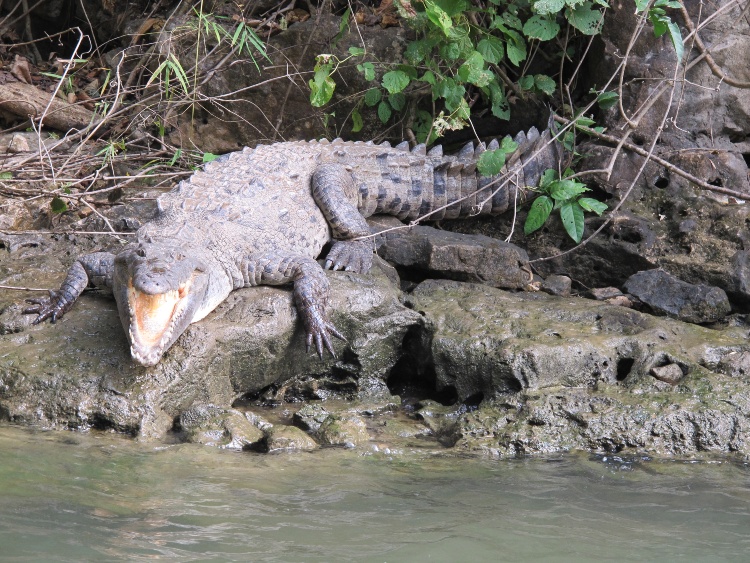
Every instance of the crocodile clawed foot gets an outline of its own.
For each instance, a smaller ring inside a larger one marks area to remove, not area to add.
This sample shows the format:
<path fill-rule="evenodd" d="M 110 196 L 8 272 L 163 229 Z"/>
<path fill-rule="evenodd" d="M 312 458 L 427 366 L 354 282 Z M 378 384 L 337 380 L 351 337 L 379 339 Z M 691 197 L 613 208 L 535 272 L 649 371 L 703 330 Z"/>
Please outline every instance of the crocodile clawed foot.
<path fill-rule="evenodd" d="M 325 269 L 352 271 L 358 273 L 367 273 L 371 267 L 373 258 L 373 250 L 372 241 L 368 240 L 358 240 L 356 241 L 336 241 L 331 248 L 327 256 L 325 264 Z"/>
<path fill-rule="evenodd" d="M 53 290 L 49 290 L 49 297 L 39 298 L 32 298 L 24 300 L 33 306 L 25 308 L 22 312 L 24 314 L 34 314 L 39 315 L 31 323 L 35 325 L 40 323 L 49 318 L 50 318 L 52 323 L 63 316 L 68 309 L 65 305 L 65 301 L 61 296 L 59 292 Z"/>
<path fill-rule="evenodd" d="M 331 335 L 347 343 L 346 338 L 338 331 L 330 321 L 328 321 L 322 311 L 309 311 L 310 315 L 303 315 L 303 319 L 306 330 L 306 349 L 308 354 L 313 343 L 318 355 L 323 360 L 324 348 L 336 359 L 336 356 L 331 337 Z"/>

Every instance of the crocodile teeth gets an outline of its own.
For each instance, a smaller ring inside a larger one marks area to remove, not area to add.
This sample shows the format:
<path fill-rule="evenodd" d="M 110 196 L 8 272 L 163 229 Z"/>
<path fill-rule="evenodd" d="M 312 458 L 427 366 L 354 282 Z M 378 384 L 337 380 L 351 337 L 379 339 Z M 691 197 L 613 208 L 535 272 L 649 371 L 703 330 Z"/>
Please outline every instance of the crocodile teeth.
<path fill-rule="evenodd" d="M 402 142 L 396 145 L 395 148 L 402 151 L 408 151 L 409 149 L 409 145 L 408 141 L 402 141 Z"/>
<path fill-rule="evenodd" d="M 496 138 L 491 141 L 490 142 L 487 147 L 488 150 L 495 150 L 499 148 L 500 146 L 498 141 Z"/>
<path fill-rule="evenodd" d="M 484 142 L 480 142 L 477 146 L 474 152 L 474 157 L 478 159 L 480 155 L 486 151 L 486 147 Z"/>
<path fill-rule="evenodd" d="M 413 148 L 411 152 L 416 155 L 420 155 L 422 156 L 426 155 L 426 146 L 424 143 L 420 143 Z"/>
<path fill-rule="evenodd" d="M 427 153 L 428 156 L 443 156 L 443 149 L 442 145 L 437 145 L 430 149 Z"/>
<path fill-rule="evenodd" d="M 390 142 L 386 140 L 381 143 L 380 146 L 385 147 L 391 147 L 391 143 Z"/>

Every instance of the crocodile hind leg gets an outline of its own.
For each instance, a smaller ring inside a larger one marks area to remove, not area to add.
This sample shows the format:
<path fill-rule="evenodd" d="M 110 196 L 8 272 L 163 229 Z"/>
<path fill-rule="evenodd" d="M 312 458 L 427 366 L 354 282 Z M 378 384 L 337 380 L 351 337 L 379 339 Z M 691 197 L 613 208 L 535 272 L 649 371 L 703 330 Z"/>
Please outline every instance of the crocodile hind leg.
<path fill-rule="evenodd" d="M 29 299 L 25 300 L 34 306 L 23 309 L 23 314 L 38 314 L 32 324 L 37 324 L 49 318 L 53 323 L 64 315 L 73 305 L 82 292 L 90 283 L 98 287 L 112 287 L 112 281 L 115 255 L 107 252 L 98 252 L 79 257 L 70 268 L 59 290 L 49 290 L 49 297 Z"/>
<path fill-rule="evenodd" d="M 344 166 L 332 163 L 317 166 L 312 178 L 312 194 L 332 230 L 335 241 L 326 258 L 325 269 L 344 270 L 366 273 L 371 267 L 374 247 L 372 239 L 354 240 L 363 237 L 369 237 L 370 233 L 369 227 L 357 208 L 358 190 L 351 175 Z"/>
<path fill-rule="evenodd" d="M 329 293 L 329 284 L 325 274 L 318 263 L 312 258 L 295 255 L 268 254 L 249 256 L 240 265 L 244 286 L 269 285 L 281 285 L 292 282 L 294 303 L 305 327 L 307 351 L 314 344 L 318 354 L 322 359 L 324 347 L 335 357 L 331 336 L 347 341 L 327 318 L 326 309 Z"/>

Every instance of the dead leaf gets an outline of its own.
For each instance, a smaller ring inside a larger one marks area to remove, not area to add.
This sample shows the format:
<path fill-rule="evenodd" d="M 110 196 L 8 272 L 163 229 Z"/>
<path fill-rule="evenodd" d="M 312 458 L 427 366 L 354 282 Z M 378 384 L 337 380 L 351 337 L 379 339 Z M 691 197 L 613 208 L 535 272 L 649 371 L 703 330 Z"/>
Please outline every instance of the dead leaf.
<path fill-rule="evenodd" d="M 23 56 L 16 54 L 10 71 L 18 80 L 27 84 L 32 84 L 32 80 L 28 60 Z"/>

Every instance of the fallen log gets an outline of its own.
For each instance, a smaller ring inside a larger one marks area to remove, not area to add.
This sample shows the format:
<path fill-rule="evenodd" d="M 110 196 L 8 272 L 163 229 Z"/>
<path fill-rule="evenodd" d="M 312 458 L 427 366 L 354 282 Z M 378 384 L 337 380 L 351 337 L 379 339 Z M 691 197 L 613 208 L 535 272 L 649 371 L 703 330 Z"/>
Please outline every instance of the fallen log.
<path fill-rule="evenodd" d="M 99 118 L 96 114 L 80 105 L 71 104 L 55 96 L 51 93 L 43 91 L 32 85 L 19 82 L 8 82 L 0 85 L 0 109 L 23 118 L 29 118 L 38 121 L 41 117 L 43 126 L 62 131 L 68 131 L 72 129 L 81 130 Z"/>

